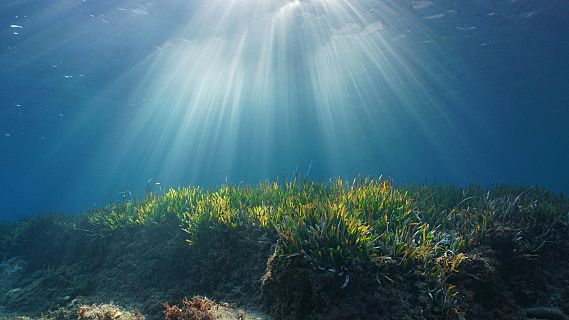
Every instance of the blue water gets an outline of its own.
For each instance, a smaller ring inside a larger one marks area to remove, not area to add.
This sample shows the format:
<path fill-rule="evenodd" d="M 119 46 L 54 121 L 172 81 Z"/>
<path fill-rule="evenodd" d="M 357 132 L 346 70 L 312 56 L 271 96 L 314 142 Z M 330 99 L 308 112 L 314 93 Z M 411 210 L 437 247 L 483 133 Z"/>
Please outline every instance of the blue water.
<path fill-rule="evenodd" d="M 559 192 L 569 192 L 569 3 L 565 0 L 535 1 L 513 0 L 478 1 L 280 0 L 180 0 L 158 1 L 2 0 L 0 8 L 0 217 L 8 219 L 50 211 L 74 212 L 182 183 L 210 187 L 225 183 L 251 182 L 299 173 L 315 180 L 372 175 L 392 177 L 397 183 L 493 183 L 537 184 Z"/>

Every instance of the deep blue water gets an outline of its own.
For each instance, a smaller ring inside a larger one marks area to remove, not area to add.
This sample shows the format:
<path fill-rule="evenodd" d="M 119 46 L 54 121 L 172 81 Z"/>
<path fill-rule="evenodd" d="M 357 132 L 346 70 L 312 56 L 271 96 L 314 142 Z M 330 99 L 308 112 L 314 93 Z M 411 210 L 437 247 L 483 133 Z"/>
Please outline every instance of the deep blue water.
<path fill-rule="evenodd" d="M 477 1 L 299 0 L 165 0 L 159 1 L 3 0 L 0 4 L 0 217 L 11 218 L 51 211 L 79 211 L 120 199 L 126 191 L 140 196 L 148 187 L 157 192 L 160 187 L 188 184 L 210 187 L 225 183 L 251 182 L 299 173 L 317 181 L 337 176 L 387 176 L 399 183 L 430 182 L 459 184 L 480 183 L 537 184 L 559 192 L 569 193 L 569 2 L 565 0 L 534 1 L 514 0 Z"/>

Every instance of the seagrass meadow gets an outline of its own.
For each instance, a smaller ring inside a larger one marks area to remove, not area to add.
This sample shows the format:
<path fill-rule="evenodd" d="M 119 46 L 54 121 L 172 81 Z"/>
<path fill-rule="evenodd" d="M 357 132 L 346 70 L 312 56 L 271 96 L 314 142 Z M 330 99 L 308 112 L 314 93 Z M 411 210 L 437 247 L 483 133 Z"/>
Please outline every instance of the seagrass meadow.
<path fill-rule="evenodd" d="M 489 187 L 476 186 L 396 185 L 388 179 L 335 179 L 328 182 L 313 182 L 298 177 L 291 180 L 275 180 L 252 185 L 226 185 L 207 190 L 197 187 L 181 187 L 158 193 L 147 193 L 143 198 L 115 203 L 77 215 L 46 214 L 17 222 L 0 224 L 0 312 L 8 318 L 57 319 L 375 319 L 566 319 L 569 314 L 569 199 L 541 188 L 500 185 Z"/>

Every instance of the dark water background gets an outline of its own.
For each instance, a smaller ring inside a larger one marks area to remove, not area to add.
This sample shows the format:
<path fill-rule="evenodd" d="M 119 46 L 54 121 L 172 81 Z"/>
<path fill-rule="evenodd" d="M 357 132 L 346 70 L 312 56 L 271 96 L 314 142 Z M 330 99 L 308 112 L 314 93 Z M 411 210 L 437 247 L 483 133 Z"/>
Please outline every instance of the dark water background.
<path fill-rule="evenodd" d="M 538 184 L 559 192 L 569 193 L 569 2 L 565 0 L 538 1 L 508 0 L 484 1 L 320 1 L 246 0 L 178 1 L 4 0 L 0 4 L 0 217 L 6 219 L 52 211 L 79 211 L 120 199 L 124 191 L 140 196 L 146 189 L 188 184 L 210 187 L 225 183 L 254 182 L 269 178 L 307 173 L 312 180 L 327 180 L 334 176 L 381 175 L 391 177 L 398 183 L 430 182 L 459 184 L 480 183 Z"/>

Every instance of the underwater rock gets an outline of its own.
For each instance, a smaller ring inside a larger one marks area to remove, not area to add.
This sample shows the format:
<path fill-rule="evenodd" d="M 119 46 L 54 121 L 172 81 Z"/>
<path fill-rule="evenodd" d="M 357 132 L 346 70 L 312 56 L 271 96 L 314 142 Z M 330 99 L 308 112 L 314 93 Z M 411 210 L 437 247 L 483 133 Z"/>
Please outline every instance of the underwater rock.
<path fill-rule="evenodd" d="M 78 319 L 85 320 L 143 320 L 145 319 L 143 315 L 136 311 L 128 311 L 121 308 L 111 303 L 110 304 L 94 305 L 86 306 L 88 305 L 80 306 L 78 314 Z"/>
<path fill-rule="evenodd" d="M 399 283 L 393 286 L 387 284 L 379 287 L 371 275 L 362 270 L 354 270 L 350 277 L 349 285 L 345 286 L 346 276 L 334 271 L 314 269 L 306 259 L 299 256 L 282 257 L 277 246 L 272 256 L 268 259 L 266 272 L 262 279 L 261 288 L 261 302 L 264 309 L 276 319 L 371 319 L 420 319 L 420 307 L 417 302 L 409 283 Z"/>

